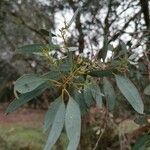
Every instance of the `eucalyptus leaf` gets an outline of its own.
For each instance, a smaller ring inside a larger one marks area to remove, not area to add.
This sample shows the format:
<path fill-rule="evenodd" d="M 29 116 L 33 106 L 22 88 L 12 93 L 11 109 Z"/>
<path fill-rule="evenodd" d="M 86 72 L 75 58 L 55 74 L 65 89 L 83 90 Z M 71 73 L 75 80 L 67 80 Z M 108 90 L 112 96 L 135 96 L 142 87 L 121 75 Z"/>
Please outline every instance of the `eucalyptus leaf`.
<path fill-rule="evenodd" d="M 146 95 L 150 95 L 150 83 L 149 86 L 148 84 L 144 90 L 144 94 Z"/>
<path fill-rule="evenodd" d="M 109 44 L 108 45 L 108 50 L 113 51 L 114 48 L 113 45 Z"/>
<path fill-rule="evenodd" d="M 49 87 L 47 84 L 44 84 L 40 86 L 34 90 L 30 92 L 23 94 L 17 99 L 17 98 L 10 103 L 6 110 L 6 114 L 10 113 L 14 111 L 31 100 L 36 97 L 40 95 L 44 90 Z"/>
<path fill-rule="evenodd" d="M 29 45 L 26 45 L 21 47 L 15 50 L 17 51 L 15 52 L 26 53 L 30 54 L 35 53 L 40 53 L 45 49 L 50 50 L 48 51 L 53 50 L 59 48 L 59 46 L 58 45 L 50 44 L 52 45 L 46 44 L 33 44 Z"/>
<path fill-rule="evenodd" d="M 66 112 L 65 108 L 65 105 L 62 99 L 60 104 L 59 102 L 59 106 L 54 119 L 53 122 L 51 130 L 49 134 L 48 139 L 45 146 L 44 150 L 51 150 L 54 144 L 55 144 L 59 137 L 62 131 L 64 125 L 65 117 L 65 110 Z"/>
<path fill-rule="evenodd" d="M 93 83 L 91 87 L 92 95 L 95 101 L 96 101 L 96 105 L 99 107 L 102 107 L 102 95 L 104 94 L 102 94 L 99 86 L 95 83 Z"/>
<path fill-rule="evenodd" d="M 147 149 L 150 145 L 150 135 L 144 135 L 140 137 L 136 140 L 136 141 L 133 147 L 132 146 L 132 150 L 147 150 Z"/>
<path fill-rule="evenodd" d="M 108 79 L 106 78 L 103 79 L 103 82 L 104 86 L 103 84 L 104 92 L 108 106 L 109 110 L 112 111 L 113 111 L 113 110 L 115 106 L 116 97 L 114 89 L 112 85 Z"/>
<path fill-rule="evenodd" d="M 65 122 L 65 126 L 67 134 L 69 140 L 69 144 L 67 150 L 76 150 L 78 146 L 80 140 L 81 128 L 81 115 L 79 106 L 75 100 L 71 97 L 69 97 L 69 101 L 67 105 L 66 111 Z"/>
<path fill-rule="evenodd" d="M 30 53 L 28 54 L 36 52 L 38 53 L 43 51 L 41 50 L 47 47 L 47 45 L 43 44 L 30 44 L 32 45 L 27 45 L 20 47 L 16 49 L 17 52 L 26 53 Z"/>
<path fill-rule="evenodd" d="M 34 74 L 28 74 L 24 75 L 16 80 L 15 87 L 14 87 L 16 91 L 20 92 L 21 93 L 25 93 L 30 92 L 35 89 L 39 86 L 45 82 L 46 82 L 46 79 L 41 77 L 41 76 Z"/>
<path fill-rule="evenodd" d="M 53 122 L 56 115 L 56 111 L 57 112 L 61 102 L 62 102 L 62 98 L 60 97 L 58 97 L 50 106 L 48 110 L 45 115 L 44 124 L 44 132 L 46 132 L 50 127 Z"/>
<path fill-rule="evenodd" d="M 119 44 L 120 45 L 122 52 L 123 50 L 125 54 L 127 51 L 127 47 L 125 43 L 121 40 L 120 39 Z"/>
<path fill-rule="evenodd" d="M 133 83 L 126 77 L 125 76 L 115 75 L 117 85 L 120 90 L 125 97 L 134 109 L 135 110 L 139 113 L 142 114 L 144 110 L 144 105 L 140 95 L 137 89 Z"/>
<path fill-rule="evenodd" d="M 92 87 L 88 86 L 86 87 L 85 87 L 83 92 L 84 94 L 84 98 L 85 102 L 87 105 L 89 107 L 94 104 L 93 96 L 92 93 L 91 88 Z"/>
<path fill-rule="evenodd" d="M 54 70 L 53 68 L 52 70 L 44 74 L 42 77 L 46 79 L 59 80 L 60 79 L 62 75 L 60 71 L 56 69 Z"/>
<path fill-rule="evenodd" d="M 84 95 L 82 91 L 79 91 L 75 90 L 74 93 L 73 97 L 76 102 L 78 103 L 78 104 L 80 108 L 82 116 L 83 115 L 87 113 L 87 106 L 84 99 Z"/>
<path fill-rule="evenodd" d="M 73 16 L 69 22 L 67 26 L 67 28 L 69 28 L 76 18 L 81 9 L 80 5 L 75 12 Z"/>
<path fill-rule="evenodd" d="M 109 77 L 113 76 L 113 72 L 112 74 L 113 70 L 93 70 L 89 72 L 88 75 L 95 77 Z"/>
<path fill-rule="evenodd" d="M 40 31 L 43 35 L 48 36 L 49 36 L 49 31 L 48 31 L 45 29 L 40 29 Z M 51 33 L 52 38 L 53 36 L 57 36 L 55 34 Z"/>
<path fill-rule="evenodd" d="M 107 55 L 109 42 L 108 39 L 107 35 L 106 37 L 105 35 L 104 38 L 103 47 L 101 51 L 102 55 L 102 58 L 104 62 L 105 60 Z"/>

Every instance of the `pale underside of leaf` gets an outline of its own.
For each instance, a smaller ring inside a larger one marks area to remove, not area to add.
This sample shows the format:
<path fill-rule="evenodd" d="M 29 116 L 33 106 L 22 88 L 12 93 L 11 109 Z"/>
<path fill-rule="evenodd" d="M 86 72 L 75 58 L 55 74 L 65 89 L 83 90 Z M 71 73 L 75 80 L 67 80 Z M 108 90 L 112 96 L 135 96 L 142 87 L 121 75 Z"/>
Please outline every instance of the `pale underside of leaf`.
<path fill-rule="evenodd" d="M 59 96 L 50 106 L 47 112 L 46 113 L 44 121 L 44 125 L 43 129 L 44 127 L 44 132 L 48 130 L 53 122 L 57 111 L 58 111 L 59 106 L 62 100 L 61 96 L 60 98 Z"/>
<path fill-rule="evenodd" d="M 92 93 L 91 88 L 90 86 L 89 86 L 85 88 L 83 92 L 84 96 L 84 99 L 87 106 L 89 107 L 94 104 Z"/>
<path fill-rule="evenodd" d="M 144 90 L 144 94 L 146 95 L 150 95 L 150 84 L 147 86 L 146 87 Z"/>
<path fill-rule="evenodd" d="M 98 107 L 102 107 L 102 94 L 99 86 L 95 83 L 94 85 L 94 82 L 91 88 L 92 95 L 96 102 L 96 104 Z"/>
<path fill-rule="evenodd" d="M 51 130 L 49 134 L 48 139 L 45 146 L 44 150 L 51 150 L 54 144 L 55 144 L 59 137 L 62 131 L 64 125 L 65 115 L 65 105 L 63 101 L 63 99 L 60 104 L 54 119 Z"/>
<path fill-rule="evenodd" d="M 103 79 L 104 85 L 104 92 L 106 99 L 109 110 L 112 111 L 114 109 L 115 105 L 116 97 L 114 89 L 111 83 L 110 82 L 107 78 L 105 78 Z"/>
<path fill-rule="evenodd" d="M 142 114 L 144 110 L 144 105 L 140 95 L 137 89 L 133 83 L 126 77 L 118 75 L 115 75 L 116 80 L 118 88 L 119 88 L 121 92 L 125 97 L 131 105 L 137 112 Z"/>
<path fill-rule="evenodd" d="M 67 150 L 76 150 L 78 146 L 80 140 L 81 126 L 81 116 L 80 109 L 78 105 L 75 100 L 71 97 L 70 96 L 69 101 L 67 105 L 66 111 L 65 122 L 65 126 L 67 134 L 69 140 L 69 144 Z"/>

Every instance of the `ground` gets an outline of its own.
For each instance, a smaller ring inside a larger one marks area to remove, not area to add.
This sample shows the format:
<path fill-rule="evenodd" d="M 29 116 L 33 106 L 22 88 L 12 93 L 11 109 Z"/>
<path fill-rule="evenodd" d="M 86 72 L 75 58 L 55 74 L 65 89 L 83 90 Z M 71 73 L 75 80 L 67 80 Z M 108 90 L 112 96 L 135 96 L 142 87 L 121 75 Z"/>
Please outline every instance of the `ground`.
<path fill-rule="evenodd" d="M 42 150 L 46 140 L 45 136 L 42 130 L 43 123 L 45 111 L 43 110 L 27 108 L 22 108 L 17 111 L 12 113 L 8 115 L 5 115 L 5 111 L 8 105 L 9 104 L 0 104 L 0 150 Z"/>
<path fill-rule="evenodd" d="M 0 122 L 1 126 L 3 123 L 3 125 L 7 124 L 11 124 L 15 123 L 16 124 L 20 124 L 29 125 L 31 127 L 42 127 L 44 118 L 45 111 L 40 109 L 36 109 L 28 108 L 27 107 L 21 108 L 18 110 L 8 115 L 5 115 L 5 111 L 8 105 L 9 104 L 0 104 Z"/>

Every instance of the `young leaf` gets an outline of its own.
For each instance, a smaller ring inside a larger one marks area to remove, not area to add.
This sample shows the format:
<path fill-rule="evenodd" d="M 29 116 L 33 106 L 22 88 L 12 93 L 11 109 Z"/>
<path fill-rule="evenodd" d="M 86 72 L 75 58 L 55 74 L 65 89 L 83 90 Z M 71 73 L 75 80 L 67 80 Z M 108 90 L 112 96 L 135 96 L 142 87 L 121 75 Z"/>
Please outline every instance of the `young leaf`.
<path fill-rule="evenodd" d="M 23 94 L 17 99 L 17 98 L 11 102 L 6 110 L 6 114 L 10 113 L 14 111 L 31 100 L 36 97 L 40 95 L 47 87 L 48 89 L 48 85 L 46 84 L 44 84 L 40 86 L 34 90 L 30 92 Z"/>
<path fill-rule="evenodd" d="M 29 45 L 26 45 L 21 47 L 15 50 L 18 52 L 25 53 L 32 53 L 36 52 L 37 53 L 42 52 L 42 49 L 46 48 L 46 45 L 44 44 L 33 44 Z"/>
<path fill-rule="evenodd" d="M 104 93 L 106 98 L 109 110 L 112 111 L 114 109 L 115 105 L 116 96 L 115 93 L 114 89 L 112 85 L 109 81 L 109 80 L 106 79 L 108 78 L 104 78 L 103 80 L 104 86 L 103 84 L 104 89 Z"/>
<path fill-rule="evenodd" d="M 43 78 L 37 75 L 33 74 L 26 74 L 28 75 L 23 75 L 23 76 L 16 80 L 15 87 L 14 87 L 16 91 L 20 92 L 21 93 L 25 93 L 30 92 L 35 89 L 39 86 L 45 82 L 47 81 Z"/>
<path fill-rule="evenodd" d="M 144 90 L 144 94 L 146 95 L 150 95 L 150 84 L 147 86 L 146 87 Z"/>
<path fill-rule="evenodd" d="M 67 105 L 66 111 L 65 122 L 65 126 L 67 134 L 69 140 L 69 144 L 67 150 L 76 150 L 78 146 L 80 140 L 81 124 L 81 115 L 79 107 L 75 100 L 71 97 L 69 97 L 69 101 Z"/>
<path fill-rule="evenodd" d="M 96 102 L 96 104 L 98 107 L 102 107 L 102 94 L 99 86 L 95 83 L 93 83 L 91 88 L 92 94 L 93 97 Z"/>
<path fill-rule="evenodd" d="M 144 110 L 144 105 L 140 95 L 137 89 L 133 83 L 126 77 L 118 75 L 115 75 L 117 85 L 120 90 L 125 97 L 131 105 L 137 112 L 142 114 Z"/>
<path fill-rule="evenodd" d="M 31 53 L 41 53 L 43 49 L 47 49 L 51 50 L 59 48 L 59 46 L 57 45 L 51 44 L 53 45 L 43 44 L 33 44 L 29 45 L 26 45 L 21 47 L 15 50 L 18 52 L 23 53 L 33 54 Z"/>
<path fill-rule="evenodd" d="M 49 31 L 48 31 L 45 29 L 40 29 L 40 31 L 43 35 L 48 36 L 49 36 Z M 51 33 L 52 38 L 53 36 L 57 36 L 55 34 Z"/>
<path fill-rule="evenodd" d="M 56 113 L 52 126 L 51 130 L 49 134 L 48 139 L 45 146 L 44 150 L 51 150 L 54 144 L 55 144 L 61 133 L 64 125 L 65 115 L 65 105 L 62 99 L 61 102 Z"/>
<path fill-rule="evenodd" d="M 49 128 L 53 122 L 57 111 L 58 111 L 59 106 L 62 101 L 62 98 L 60 97 L 58 97 L 51 105 L 46 113 L 44 121 L 44 125 L 43 129 L 44 127 L 44 132 L 46 132 Z"/>

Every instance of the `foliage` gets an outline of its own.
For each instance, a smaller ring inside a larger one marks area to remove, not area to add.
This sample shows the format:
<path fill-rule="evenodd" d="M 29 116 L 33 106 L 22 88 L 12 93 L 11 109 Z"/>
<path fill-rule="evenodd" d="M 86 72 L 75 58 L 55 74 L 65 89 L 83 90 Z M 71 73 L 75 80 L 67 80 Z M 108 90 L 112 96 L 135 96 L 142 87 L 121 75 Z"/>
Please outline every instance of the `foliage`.
<path fill-rule="evenodd" d="M 105 43 L 106 47 L 102 52 L 102 61 L 98 58 L 92 59 L 84 57 L 81 53 L 77 54 L 75 52 L 79 49 L 75 47 L 69 47 L 67 44 L 67 38 L 66 33 L 79 12 L 79 8 L 77 10 L 69 23 L 65 23 L 64 27 L 60 29 L 60 37 L 64 40 L 64 45 L 57 46 L 51 42 L 52 35 L 49 31 L 49 44 L 37 44 L 27 45 L 19 48 L 16 52 L 31 54 L 37 54 L 46 59 L 49 65 L 50 70 L 45 74 L 30 74 L 24 75 L 17 80 L 15 86 L 15 92 L 16 98 L 8 107 L 6 111 L 7 114 L 14 111 L 29 101 L 33 98 L 41 94 L 44 90 L 48 89 L 53 88 L 57 89 L 58 96 L 54 102 L 50 106 L 48 111 L 46 114 L 44 124 L 44 131 L 50 131 L 47 142 L 44 149 L 46 150 L 50 150 L 56 142 L 65 126 L 66 133 L 69 141 L 67 150 L 76 150 L 78 146 L 80 140 L 81 128 L 81 116 L 84 111 L 96 104 L 98 108 L 105 107 L 112 112 L 115 107 L 116 99 L 115 91 L 111 82 L 111 81 L 115 82 L 122 93 L 134 110 L 143 115 L 144 107 L 143 102 L 139 93 L 137 89 L 133 83 L 127 77 L 129 70 L 130 63 L 129 62 L 129 57 L 127 53 L 127 49 L 124 43 L 120 41 L 121 47 L 119 51 L 124 53 L 118 53 L 118 49 L 117 50 L 111 46 L 113 54 L 110 60 L 106 61 L 106 58 L 108 50 L 108 46 L 107 37 L 105 39 Z M 53 49 L 58 57 L 52 54 Z M 47 36 L 47 30 L 46 35 Z"/>

